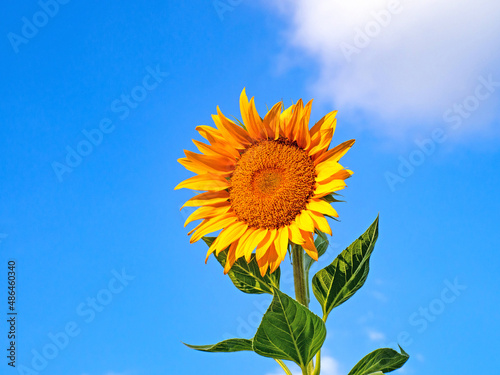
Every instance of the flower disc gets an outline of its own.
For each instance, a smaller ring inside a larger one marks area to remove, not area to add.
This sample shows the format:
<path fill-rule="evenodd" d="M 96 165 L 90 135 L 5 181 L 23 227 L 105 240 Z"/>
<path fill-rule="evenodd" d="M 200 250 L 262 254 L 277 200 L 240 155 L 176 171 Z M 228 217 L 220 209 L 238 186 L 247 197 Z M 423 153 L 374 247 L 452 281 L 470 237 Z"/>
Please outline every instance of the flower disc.
<path fill-rule="evenodd" d="M 264 140 L 250 147 L 236 164 L 234 172 L 230 179 L 230 186 L 229 190 L 231 206 L 239 220 L 246 222 L 250 228 L 257 228 L 276 229 L 289 225 L 306 206 L 313 193 L 315 184 L 315 173 L 314 164 L 306 151 L 284 138 L 276 140 Z"/>
<path fill-rule="evenodd" d="M 314 243 L 314 231 L 333 234 L 325 216 L 338 217 L 336 212 L 325 197 L 345 187 L 345 181 L 353 173 L 339 164 L 339 160 L 353 144 L 353 139 L 328 150 L 336 125 L 336 111 L 329 113 L 309 129 L 309 119 L 312 101 L 303 106 L 302 99 L 282 112 L 283 102 L 276 103 L 262 119 L 256 110 L 253 98 L 249 101 L 244 89 L 240 98 L 241 113 L 244 126 L 238 125 L 222 114 L 219 108 L 213 118 L 216 128 L 204 125 L 196 128 L 209 144 L 193 140 L 201 154 L 185 151 L 186 157 L 178 160 L 184 167 L 197 174 L 180 183 L 175 189 L 187 188 L 204 192 L 188 200 L 183 206 L 200 207 L 187 218 L 185 225 L 196 220 L 203 220 L 190 233 L 192 243 L 213 232 L 221 231 L 209 248 L 207 255 L 228 251 L 224 270 L 226 274 L 240 257 L 244 257 L 247 262 L 251 262 L 253 250 L 262 275 L 276 270 L 284 259 L 290 242 L 302 246 L 308 255 L 317 261 L 318 253 Z"/>

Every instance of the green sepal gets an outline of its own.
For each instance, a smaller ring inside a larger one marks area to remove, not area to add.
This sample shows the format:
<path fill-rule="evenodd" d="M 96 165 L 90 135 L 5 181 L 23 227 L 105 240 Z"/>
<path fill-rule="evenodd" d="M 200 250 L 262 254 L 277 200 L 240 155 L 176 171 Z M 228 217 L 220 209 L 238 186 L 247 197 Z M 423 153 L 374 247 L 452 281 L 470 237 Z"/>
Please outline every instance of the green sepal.
<path fill-rule="evenodd" d="M 208 352 L 229 352 L 248 351 L 252 351 L 252 340 L 246 339 L 241 339 L 235 338 L 231 339 L 225 340 L 216 344 L 210 345 L 191 345 L 184 343 L 189 348 L 201 351 Z"/>
<path fill-rule="evenodd" d="M 270 306 L 265 314 L 253 340 L 253 350 L 260 355 L 276 359 L 289 360 L 293 361 L 303 368 L 311 361 L 314 356 L 320 349 L 326 337 L 326 328 L 324 322 L 316 315 L 304 306 L 277 289 L 275 289 L 273 299 Z"/>
<path fill-rule="evenodd" d="M 374 375 L 387 373 L 399 369 L 406 363 L 410 356 L 400 347 L 401 353 L 389 348 L 378 349 L 370 353 L 361 359 L 347 375 Z"/>
<path fill-rule="evenodd" d="M 261 276 L 258 264 L 254 254 L 252 254 L 250 263 L 247 263 L 244 258 L 239 258 L 233 265 L 228 273 L 228 275 L 235 286 L 241 291 L 250 294 L 262 294 L 264 293 L 273 294 L 273 288 L 279 288 L 280 284 L 280 267 L 270 275 L 269 270 L 263 277 Z M 227 249 L 219 253 L 216 257 L 220 264 L 224 267 L 226 263 L 227 253 Z M 210 247 L 215 238 L 216 237 L 202 237 L 206 244 Z"/>
<path fill-rule="evenodd" d="M 323 269 L 317 272 L 312 281 L 312 286 L 314 294 L 322 307 L 325 321 L 332 309 L 342 304 L 355 294 L 358 289 L 362 287 L 368 275 L 369 269 L 369 260 L 378 236 L 378 215 L 377 218 L 363 235 L 353 242 L 350 246 L 340 253 L 332 263 Z"/>

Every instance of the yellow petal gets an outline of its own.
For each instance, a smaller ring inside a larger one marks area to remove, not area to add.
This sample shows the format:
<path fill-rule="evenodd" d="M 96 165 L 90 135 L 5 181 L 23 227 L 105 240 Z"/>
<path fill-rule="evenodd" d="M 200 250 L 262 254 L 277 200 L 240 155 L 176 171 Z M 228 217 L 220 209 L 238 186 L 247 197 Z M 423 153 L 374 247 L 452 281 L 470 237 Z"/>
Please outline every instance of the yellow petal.
<path fill-rule="evenodd" d="M 331 204 L 326 201 L 322 199 L 317 199 L 313 198 L 307 205 L 307 209 L 311 211 L 317 212 L 322 214 L 334 217 L 338 217 L 338 213 L 336 211 L 331 205 Z"/>
<path fill-rule="evenodd" d="M 228 143 L 228 141 L 223 137 L 219 131 L 211 127 L 204 125 L 202 125 L 195 128 L 204 138 L 208 140 L 213 147 L 217 149 L 220 153 L 230 157 L 237 158 L 240 156 L 238 150 Z"/>
<path fill-rule="evenodd" d="M 182 188 L 188 188 L 194 190 L 218 191 L 226 189 L 229 187 L 229 183 L 224 177 L 211 173 L 207 173 L 200 175 L 194 176 L 185 180 L 176 186 L 174 189 L 175 190 Z"/>
<path fill-rule="evenodd" d="M 188 170 L 197 174 L 203 174 L 207 173 L 207 169 L 202 166 L 201 166 L 186 158 L 181 158 L 177 160 L 177 161 Z M 228 176 L 231 174 L 229 173 L 226 175 Z M 223 174 L 218 173 L 218 174 L 223 175 Z"/>
<path fill-rule="evenodd" d="M 332 232 L 330 227 L 325 217 L 321 214 L 316 212 L 310 211 L 309 210 L 309 214 L 313 221 L 316 228 L 320 230 L 321 232 L 326 233 L 332 236 Z"/>
<path fill-rule="evenodd" d="M 317 261 L 318 259 L 318 253 L 313 240 L 313 234 L 308 232 L 301 231 L 302 235 L 305 239 L 305 243 L 306 244 L 302 245 L 307 254 L 313 259 Z"/>
<path fill-rule="evenodd" d="M 242 251 L 248 263 L 250 261 L 251 255 L 253 251 L 257 246 L 265 237 L 268 231 L 267 229 L 262 229 L 258 228 L 260 229 L 255 229 L 252 234 L 247 240 L 244 244 Z"/>
<path fill-rule="evenodd" d="M 288 231 L 287 227 L 282 227 L 284 228 L 279 228 L 278 231 L 275 241 L 274 240 L 275 249 L 279 259 L 283 260 L 285 257 L 287 252 L 288 244 Z"/>
<path fill-rule="evenodd" d="M 198 229 L 194 232 L 191 238 L 190 243 L 196 242 L 205 235 L 217 231 L 226 227 L 237 220 L 237 217 L 232 212 L 227 214 L 223 215 L 209 219 L 201 224 Z"/>
<path fill-rule="evenodd" d="M 264 118 L 263 122 L 263 126 L 266 130 L 268 137 L 276 139 L 279 138 L 280 124 L 280 114 L 282 107 L 283 103 L 278 101 L 269 111 Z"/>
<path fill-rule="evenodd" d="M 217 106 L 217 115 L 213 115 L 212 117 L 217 126 L 221 133 L 228 141 L 232 140 L 234 145 L 238 147 L 242 146 L 243 147 L 249 146 L 251 143 L 251 139 L 247 131 L 224 116 Z"/>
<path fill-rule="evenodd" d="M 344 142 L 332 149 L 325 152 L 314 160 L 315 165 L 317 165 L 322 162 L 326 160 L 339 161 L 342 156 L 350 149 L 355 142 L 355 140 L 351 140 Z"/>
<path fill-rule="evenodd" d="M 332 192 L 341 190 L 345 188 L 346 184 L 344 180 L 342 179 L 335 179 L 324 184 L 320 183 L 317 183 L 316 188 L 314 192 L 314 198 L 319 198 L 327 195 L 332 193 Z"/>
<path fill-rule="evenodd" d="M 225 190 L 213 192 L 208 192 L 202 193 L 197 195 L 185 202 L 181 209 L 185 207 L 210 206 L 212 206 L 224 202 L 228 202 L 229 196 L 229 192 Z"/>
<path fill-rule="evenodd" d="M 244 234 L 248 227 L 248 225 L 243 222 L 238 221 L 228 226 L 219 234 L 218 239 L 219 240 L 216 249 L 216 255 L 217 255 L 235 241 L 239 240 L 243 234 Z"/>
<path fill-rule="evenodd" d="M 262 139 L 264 138 L 262 130 L 262 121 L 259 117 L 252 99 L 252 103 L 250 104 L 244 88 L 240 96 L 240 109 L 243 121 L 250 136 L 254 139 Z"/>
<path fill-rule="evenodd" d="M 313 157 L 320 153 L 321 153 L 327 149 L 330 144 L 333 134 L 333 130 L 331 129 L 327 129 L 325 130 L 321 130 L 320 133 L 320 137 L 319 142 L 315 146 L 310 148 L 309 153 L 310 156 Z"/>
<path fill-rule="evenodd" d="M 308 210 L 304 210 L 296 217 L 295 222 L 299 228 L 301 230 L 310 232 L 314 232 L 314 224 L 312 220 L 307 211 Z"/>
<path fill-rule="evenodd" d="M 194 211 L 186 220 L 184 226 L 185 227 L 191 222 L 196 220 L 209 218 L 227 213 L 231 207 L 228 201 L 227 203 L 223 203 L 222 202 L 223 206 L 217 207 L 209 206 L 201 207 Z"/>
<path fill-rule="evenodd" d="M 224 274 L 226 275 L 230 270 L 238 258 L 236 256 L 236 252 L 238 244 L 238 241 L 234 241 L 231 245 L 228 250 L 228 253 L 224 269 Z"/>
<path fill-rule="evenodd" d="M 291 241 L 292 242 L 298 245 L 301 245 L 305 243 L 305 241 L 302 236 L 300 232 L 299 228 L 295 222 L 293 222 L 288 225 L 289 237 Z"/>
<path fill-rule="evenodd" d="M 315 169 L 317 174 L 316 181 L 321 181 L 325 180 L 329 178 L 336 173 L 345 168 L 336 161 L 328 160 L 327 160 L 323 162 L 316 165 Z"/>
<path fill-rule="evenodd" d="M 298 122 L 300 121 L 302 113 L 303 107 L 303 103 L 302 99 L 299 99 L 297 103 L 294 106 L 292 114 L 289 119 L 285 126 L 284 131 L 285 129 L 285 135 L 288 139 L 293 140 L 295 136 L 298 131 Z"/>
<path fill-rule="evenodd" d="M 257 247 L 256 252 L 256 256 L 257 260 L 261 259 L 266 253 L 269 247 L 274 241 L 276 237 L 277 232 L 276 229 L 272 229 L 267 232 L 265 237 L 264 238 L 259 244 Z"/>
<path fill-rule="evenodd" d="M 234 170 L 235 163 L 234 159 L 231 159 L 224 156 L 208 155 L 204 155 L 185 150 L 185 154 L 187 158 L 196 164 L 200 166 L 206 170 L 206 172 L 219 173 L 232 173 Z"/>
<path fill-rule="evenodd" d="M 332 129 L 334 132 L 335 130 L 337 120 L 336 119 L 337 112 L 336 110 L 327 114 L 314 125 L 311 129 L 311 135 L 315 135 L 316 134 L 321 130 Z"/>
<path fill-rule="evenodd" d="M 234 161 L 235 159 L 239 154 L 235 155 L 233 153 L 229 152 L 221 145 L 216 143 L 216 147 L 212 145 L 208 145 L 202 142 L 192 139 L 193 143 L 195 144 L 199 151 L 206 155 L 225 156 L 229 158 Z"/>

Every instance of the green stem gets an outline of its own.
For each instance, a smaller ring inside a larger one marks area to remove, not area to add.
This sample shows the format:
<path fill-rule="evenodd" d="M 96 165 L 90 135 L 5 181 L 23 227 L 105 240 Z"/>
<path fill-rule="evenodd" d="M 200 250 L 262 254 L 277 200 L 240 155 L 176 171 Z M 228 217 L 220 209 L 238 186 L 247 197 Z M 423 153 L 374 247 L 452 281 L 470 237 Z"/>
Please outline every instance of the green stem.
<path fill-rule="evenodd" d="M 313 373 L 311 374 L 314 375 L 318 375 L 320 374 L 321 364 L 321 351 L 320 349 L 316 355 L 316 365 Z"/>
<path fill-rule="evenodd" d="M 278 364 L 280 365 L 287 375 L 293 375 L 292 373 L 282 360 L 278 359 L 275 359 Z"/>
<path fill-rule="evenodd" d="M 309 282 L 307 273 L 304 266 L 304 256 L 305 252 L 301 246 L 294 244 L 292 246 L 293 270 L 294 278 L 295 294 L 296 300 L 307 308 L 309 304 Z M 311 375 L 314 369 L 312 361 L 302 368 L 303 375 Z"/>
<path fill-rule="evenodd" d="M 309 303 L 308 294 L 308 279 L 306 278 L 304 264 L 304 251 L 302 247 L 293 243 L 292 247 L 293 267 L 294 282 L 295 290 L 295 296 L 297 301 L 303 305 L 308 308 Z"/>

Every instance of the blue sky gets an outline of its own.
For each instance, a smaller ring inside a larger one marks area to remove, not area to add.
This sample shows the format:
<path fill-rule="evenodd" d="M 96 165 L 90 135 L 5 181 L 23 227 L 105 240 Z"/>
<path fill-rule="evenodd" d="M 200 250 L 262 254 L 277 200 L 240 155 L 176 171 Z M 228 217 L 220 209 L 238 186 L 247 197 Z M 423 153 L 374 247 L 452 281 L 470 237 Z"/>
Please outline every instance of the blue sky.
<path fill-rule="evenodd" d="M 356 137 L 357 143 L 344 159 L 344 165 L 355 172 L 343 194 L 347 202 L 336 206 L 342 221 L 332 223 L 333 235 L 328 253 L 313 270 L 322 268 L 364 231 L 380 212 L 380 234 L 365 287 L 332 314 L 327 324 L 325 375 L 345 375 L 361 357 L 379 347 L 399 342 L 412 357 L 400 374 L 494 373 L 500 364 L 496 350 L 500 315 L 498 242 L 500 165 L 499 150 L 499 5 L 489 0 L 430 3 L 373 1 L 369 6 L 357 0 L 348 5 L 335 1 L 252 2 L 247 1 L 113 2 L 7 3 L 1 28 L 0 143 L 0 279 L 3 286 L 1 344 L 7 347 L 6 296 L 7 260 L 17 260 L 18 354 L 16 371 L 1 360 L 2 374 L 106 375 L 229 374 L 269 375 L 280 374 L 276 362 L 250 353 L 209 355 L 185 348 L 180 341 L 196 344 L 214 343 L 230 336 L 251 337 L 270 297 L 245 295 L 237 291 L 214 260 L 204 265 L 205 243 L 190 245 L 179 207 L 193 194 L 172 188 L 191 174 L 176 162 L 185 149 L 194 149 L 195 125 L 209 124 L 218 104 L 224 113 L 239 116 L 238 99 L 243 86 L 262 112 L 279 100 L 315 99 L 311 120 L 317 120 L 328 111 L 339 109 L 335 144 Z M 292 294 L 289 263 L 283 263 L 283 289 Z M 52 340 L 58 341 L 61 348 L 51 352 Z"/>

